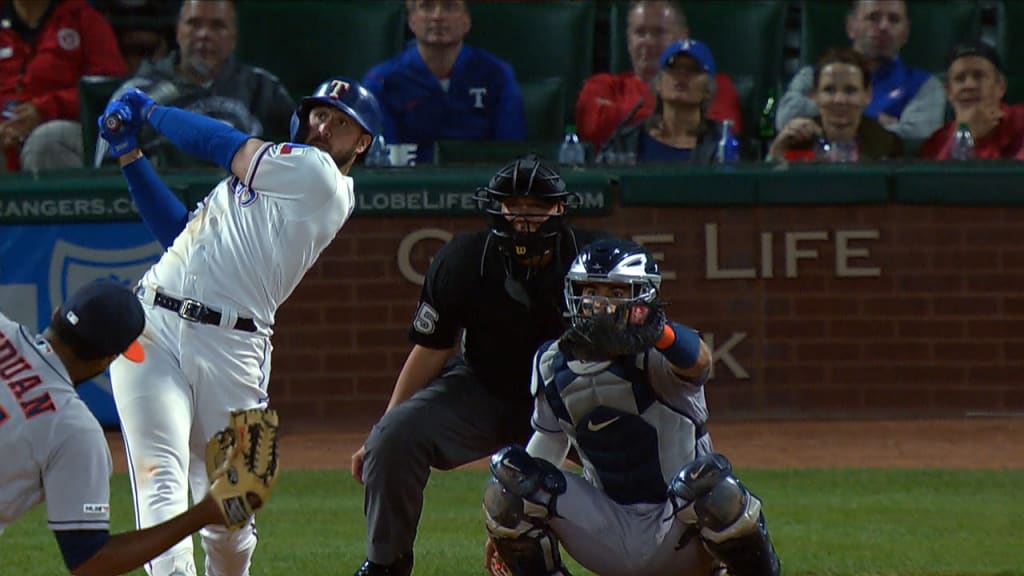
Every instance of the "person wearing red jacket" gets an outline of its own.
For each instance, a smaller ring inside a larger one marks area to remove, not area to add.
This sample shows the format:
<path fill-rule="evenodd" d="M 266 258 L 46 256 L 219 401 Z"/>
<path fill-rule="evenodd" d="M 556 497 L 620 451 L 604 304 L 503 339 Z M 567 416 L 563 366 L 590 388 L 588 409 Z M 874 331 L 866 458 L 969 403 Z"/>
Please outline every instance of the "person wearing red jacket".
<path fill-rule="evenodd" d="M 108 22 L 85 0 L 0 0 L 0 104 L 3 108 L 0 123 L 0 148 L 4 149 L 8 171 L 23 169 L 33 171 L 82 166 L 78 84 L 79 78 L 88 75 L 123 76 L 128 74 L 114 32 Z"/>
<path fill-rule="evenodd" d="M 674 42 L 689 37 L 685 14 L 675 2 L 663 0 L 636 0 L 630 3 L 627 26 L 627 45 L 633 69 L 617 74 L 601 73 L 587 79 L 578 98 L 575 109 L 576 126 L 581 139 L 599 146 L 607 141 L 617 126 L 627 120 L 637 122 L 651 116 L 656 101 L 650 85 L 659 69 L 659 59 L 666 48 Z M 707 113 L 708 117 L 715 120 L 732 120 L 734 133 L 740 133 L 742 113 L 738 93 L 731 79 L 725 74 L 719 73 L 714 76 L 716 88 Z"/>
<path fill-rule="evenodd" d="M 955 113 L 955 119 L 937 130 L 923 143 L 919 153 L 922 158 L 941 160 L 951 160 L 951 148 L 959 124 L 967 124 L 975 144 L 974 157 L 980 159 L 1024 159 L 1024 105 L 1011 106 L 1002 101 L 1008 88 L 999 56 L 993 47 L 981 41 L 971 41 L 957 45 L 951 54 L 947 68 L 946 90 L 948 99 Z"/>

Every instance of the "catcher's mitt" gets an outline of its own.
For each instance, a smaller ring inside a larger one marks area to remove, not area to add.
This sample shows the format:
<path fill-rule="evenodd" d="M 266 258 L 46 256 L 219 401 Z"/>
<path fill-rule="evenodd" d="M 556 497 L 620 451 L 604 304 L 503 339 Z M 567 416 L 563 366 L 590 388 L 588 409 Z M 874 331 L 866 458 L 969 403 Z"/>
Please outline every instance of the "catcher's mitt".
<path fill-rule="evenodd" d="M 238 529 L 247 524 L 255 511 L 265 505 L 276 479 L 278 464 L 278 416 L 275 410 L 264 408 L 234 410 L 230 416 L 229 426 L 215 434 L 207 443 L 206 460 L 207 471 L 211 483 L 210 494 L 217 502 L 224 518 L 224 525 L 231 529 Z"/>
<path fill-rule="evenodd" d="M 664 311 L 658 303 L 635 302 L 628 304 L 618 305 L 614 313 L 596 313 L 578 320 L 560 337 L 559 346 L 563 352 L 578 360 L 595 362 L 612 360 L 619 357 L 637 354 L 653 346 L 661 336 L 666 320 Z"/>

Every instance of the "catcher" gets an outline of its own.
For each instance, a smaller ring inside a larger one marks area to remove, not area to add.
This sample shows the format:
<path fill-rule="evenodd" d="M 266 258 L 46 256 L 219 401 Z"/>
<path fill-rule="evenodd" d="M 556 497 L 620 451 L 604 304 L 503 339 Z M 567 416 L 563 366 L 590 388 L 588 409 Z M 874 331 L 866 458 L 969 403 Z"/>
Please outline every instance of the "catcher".
<path fill-rule="evenodd" d="M 489 538 L 487 568 L 492 575 L 569 575 L 559 554 L 559 544 L 584 567 L 600 575 L 710 575 L 725 568 L 731 576 L 777 576 L 781 566 L 768 534 L 760 501 L 737 480 L 726 457 L 713 452 L 705 426 L 707 414 L 703 385 L 711 370 L 711 352 L 693 329 L 666 320 L 658 299 L 661 278 L 655 261 L 640 245 L 620 240 L 602 240 L 585 247 L 572 264 L 565 281 L 565 296 L 573 325 L 558 340 L 542 345 L 535 356 L 532 383 L 535 406 L 532 421 L 534 432 L 525 450 L 513 444 L 491 456 L 491 477 L 482 499 Z M 559 469 L 571 446 L 575 447 L 583 467 L 582 476 Z"/>

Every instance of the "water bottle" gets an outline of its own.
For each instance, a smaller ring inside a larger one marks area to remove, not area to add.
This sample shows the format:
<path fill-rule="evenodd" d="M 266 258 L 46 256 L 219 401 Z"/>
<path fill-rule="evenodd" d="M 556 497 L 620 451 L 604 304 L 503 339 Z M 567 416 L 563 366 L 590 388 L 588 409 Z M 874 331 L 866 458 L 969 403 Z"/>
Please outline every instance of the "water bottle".
<path fill-rule="evenodd" d="M 966 123 L 961 123 L 957 126 L 950 152 L 950 157 L 955 160 L 963 161 L 972 160 L 975 156 L 975 144 L 969 128 Z"/>
<path fill-rule="evenodd" d="M 761 149 L 761 157 L 766 156 L 777 134 L 775 123 L 776 121 L 776 98 L 775 89 L 771 88 L 768 92 L 768 96 L 762 111 L 759 121 L 758 140 L 759 138 Z"/>
<path fill-rule="evenodd" d="M 391 166 L 390 153 L 389 147 L 384 139 L 383 135 L 378 135 L 374 140 L 368 153 L 365 162 L 366 167 L 387 167 Z"/>
<path fill-rule="evenodd" d="M 717 163 L 724 164 L 733 164 L 739 161 L 739 143 L 733 134 L 733 121 L 727 119 L 722 122 L 722 131 L 720 139 L 718 142 L 716 157 Z"/>
<path fill-rule="evenodd" d="M 585 165 L 585 151 L 574 125 L 568 125 L 565 131 L 565 135 L 562 143 L 559 148 L 558 155 L 559 164 L 563 166 L 578 167 Z"/>

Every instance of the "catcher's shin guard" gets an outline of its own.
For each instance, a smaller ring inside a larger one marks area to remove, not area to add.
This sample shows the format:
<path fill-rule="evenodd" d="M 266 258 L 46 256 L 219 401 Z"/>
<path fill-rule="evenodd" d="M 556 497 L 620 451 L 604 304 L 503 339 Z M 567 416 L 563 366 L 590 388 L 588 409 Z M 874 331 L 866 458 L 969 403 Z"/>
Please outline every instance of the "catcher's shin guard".
<path fill-rule="evenodd" d="M 566 491 L 566 480 L 561 471 L 547 461 L 533 458 L 522 447 L 510 446 L 496 453 L 491 460 L 492 477 L 485 489 L 483 504 L 486 527 L 497 551 L 510 573 L 515 576 L 570 576 L 561 561 L 558 540 L 547 524 L 547 520 L 554 513 L 557 496 Z"/>
<path fill-rule="evenodd" d="M 669 491 L 677 516 L 684 522 L 701 527 L 700 536 L 706 548 L 720 561 L 726 565 L 731 576 L 777 576 L 781 573 L 780 562 L 770 539 L 761 507 L 761 501 L 742 485 L 732 474 L 731 464 L 723 455 L 712 453 L 703 456 L 685 466 L 670 483 Z"/>

